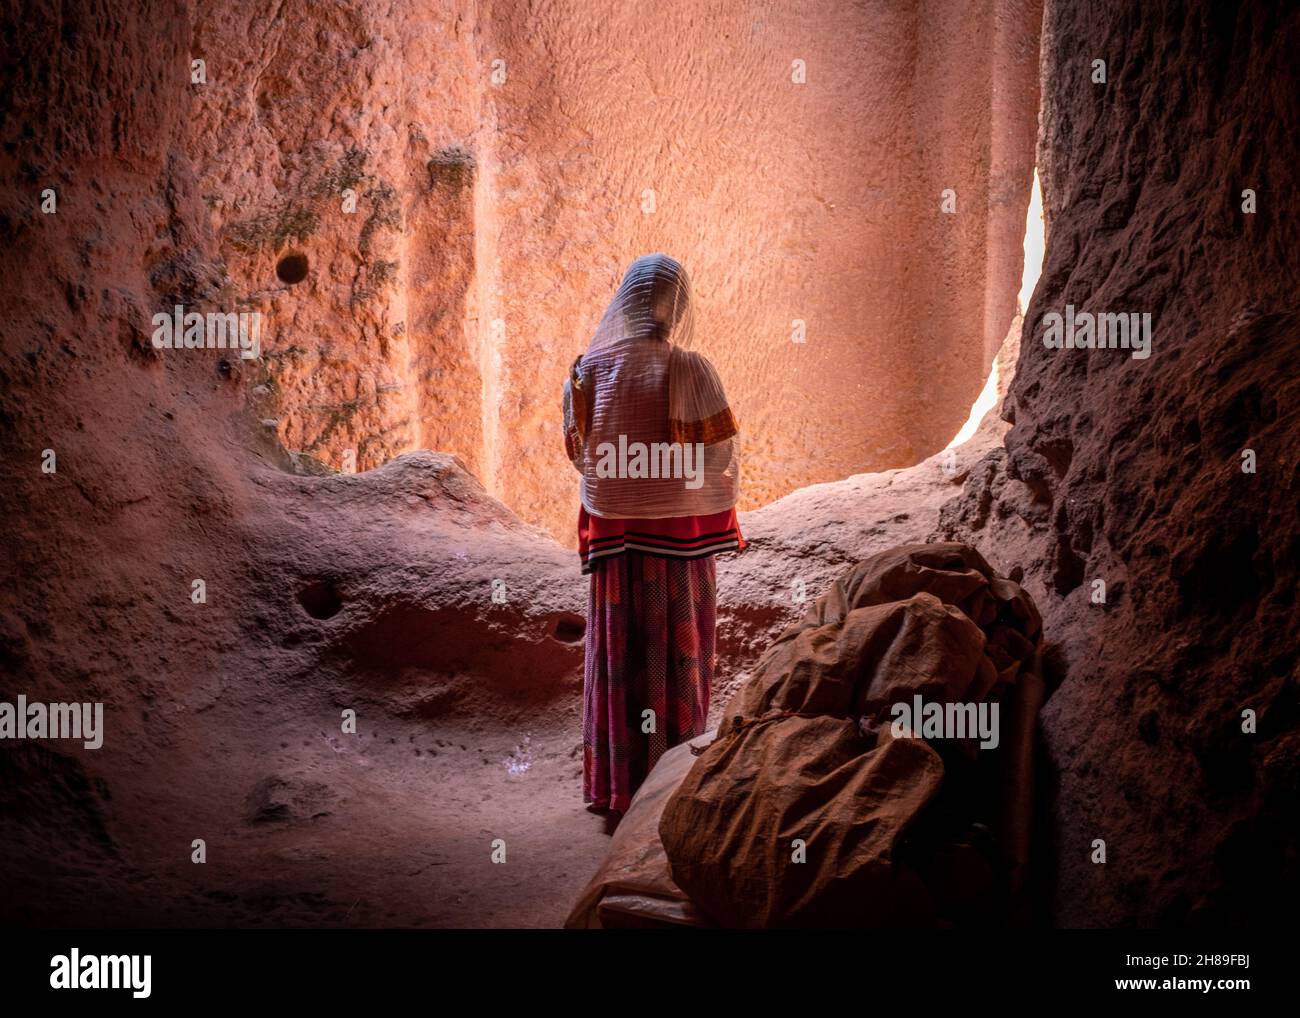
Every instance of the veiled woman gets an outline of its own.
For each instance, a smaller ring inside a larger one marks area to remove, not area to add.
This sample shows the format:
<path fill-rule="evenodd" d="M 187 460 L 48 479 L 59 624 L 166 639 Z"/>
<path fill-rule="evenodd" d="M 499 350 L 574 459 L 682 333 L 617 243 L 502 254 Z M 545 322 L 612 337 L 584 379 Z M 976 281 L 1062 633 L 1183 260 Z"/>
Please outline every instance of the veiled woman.
<path fill-rule="evenodd" d="M 633 261 L 585 351 L 574 363 L 564 387 L 565 450 L 582 476 L 578 533 L 583 572 L 591 574 L 584 679 L 583 728 L 584 745 L 583 796 L 591 808 L 625 812 L 637 788 L 665 750 L 704 732 L 715 658 L 715 553 L 744 549 L 735 509 L 739 477 L 737 424 L 716 371 L 706 358 L 691 349 L 694 318 L 691 288 L 682 265 L 664 254 L 651 254 Z"/>

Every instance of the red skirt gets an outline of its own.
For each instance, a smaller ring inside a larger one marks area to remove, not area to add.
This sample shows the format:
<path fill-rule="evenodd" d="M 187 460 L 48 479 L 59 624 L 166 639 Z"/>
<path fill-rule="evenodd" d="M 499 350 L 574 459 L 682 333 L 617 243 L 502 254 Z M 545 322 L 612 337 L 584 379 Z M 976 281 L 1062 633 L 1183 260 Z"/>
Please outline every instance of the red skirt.
<path fill-rule="evenodd" d="M 716 577 L 714 557 L 679 558 L 628 551 L 593 561 L 586 635 L 583 714 L 583 796 L 587 803 L 625 813 L 635 792 L 660 756 L 669 748 L 705 732 L 713 674 L 716 618 Z"/>

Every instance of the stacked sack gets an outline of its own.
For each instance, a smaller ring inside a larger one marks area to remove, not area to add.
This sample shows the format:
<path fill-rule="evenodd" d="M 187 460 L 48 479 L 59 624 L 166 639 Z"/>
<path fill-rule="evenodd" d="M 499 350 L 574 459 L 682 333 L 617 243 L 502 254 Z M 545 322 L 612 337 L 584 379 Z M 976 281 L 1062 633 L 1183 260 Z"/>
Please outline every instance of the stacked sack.
<path fill-rule="evenodd" d="M 996 575 L 976 550 L 958 543 L 895 547 L 860 563 L 843 575 L 764 655 L 747 685 L 728 704 L 716 738 L 698 757 L 665 807 L 658 828 L 674 882 L 714 921 L 731 927 L 932 925 L 941 917 L 943 894 L 936 894 L 938 842 L 955 830 L 977 829 L 1008 842 L 1028 829 L 1024 818 L 1008 821 L 1000 803 L 1028 803 L 1027 782 L 1027 768 L 1007 765 L 1025 760 L 1033 721 L 1015 713 L 1017 685 L 1029 677 L 1035 682 L 1042 619 L 1021 586 Z M 972 737 L 940 744 L 894 729 L 894 704 L 913 704 L 918 694 L 925 703 L 1007 705 L 999 723 L 1015 738 L 983 751 Z M 918 831 L 932 842 L 909 856 L 903 841 Z"/>

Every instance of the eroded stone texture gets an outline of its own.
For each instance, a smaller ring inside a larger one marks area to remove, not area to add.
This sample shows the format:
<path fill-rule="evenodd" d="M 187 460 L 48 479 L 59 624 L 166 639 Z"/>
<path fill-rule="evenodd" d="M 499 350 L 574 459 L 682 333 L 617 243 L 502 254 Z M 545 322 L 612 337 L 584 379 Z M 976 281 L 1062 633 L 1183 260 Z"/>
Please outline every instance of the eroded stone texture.
<path fill-rule="evenodd" d="M 999 569 L 1022 565 L 1057 651 L 1049 663 L 1060 686 L 1046 704 L 1042 726 L 1050 766 L 1047 841 L 1056 868 L 1052 920 L 1067 925 L 1242 923 L 1286 912 L 1296 897 L 1296 801 L 1300 748 L 1294 601 L 1300 552 L 1296 531 L 1300 324 L 1295 297 L 1297 226 L 1289 207 L 1296 192 L 1300 20 L 1271 3 L 1141 5 L 1094 2 L 1050 4 L 1044 27 L 1044 105 L 1039 157 L 1047 214 L 1047 252 L 1009 401 L 1007 446 L 975 466 L 962 498 L 945 508 L 943 535 L 972 537 Z M 1042 344 L 1043 315 L 1069 303 L 1081 310 L 1150 312 L 1155 326 L 1150 359 L 1134 359 L 1124 350 L 1049 350 Z M 1093 59 L 1107 61 L 1107 84 L 1091 81 Z M 1094 838 L 1106 842 L 1107 865 L 1092 862 Z M 1258 193 L 1258 212 L 1242 212 L 1245 189 Z M 1258 733 L 1242 733 L 1245 710 L 1258 717 Z M 1255 450 L 1257 473 L 1242 472 L 1246 449 Z M 1093 603 L 1097 581 L 1105 581 L 1105 604 Z"/>
<path fill-rule="evenodd" d="M 509 325 L 500 385 L 502 441 L 489 487 L 524 516 L 569 541 L 575 509 L 554 408 L 567 363 L 581 351 L 627 263 L 643 251 L 666 250 L 686 264 L 698 291 L 697 343 L 717 364 L 739 413 L 744 455 L 743 507 L 759 506 L 806 484 L 913 463 L 944 446 L 961 424 L 1014 312 L 1036 124 L 1038 4 L 1018 2 L 968 5 L 646 5 L 563 3 L 542 7 L 526 22 L 497 14 L 491 53 L 507 58 L 510 77 L 486 96 L 499 129 L 488 188 L 498 226 L 490 238 L 497 265 L 489 299 Z M 940 212 L 943 189 L 956 191 L 957 213 Z M 794 319 L 806 322 L 807 344 L 791 342 Z M 806 63 L 806 84 L 790 81 L 795 59 Z M 642 212 L 647 190 L 653 191 L 654 212 Z"/>
<path fill-rule="evenodd" d="M 452 451 L 477 472 L 482 466 L 481 384 L 473 310 L 476 163 L 471 144 L 479 112 L 473 21 L 453 5 L 345 5 L 219 5 L 200 8 L 190 51 L 206 62 L 206 84 L 195 86 L 185 148 L 200 173 L 209 222 L 219 237 L 224 301 L 265 314 L 264 362 L 248 376 L 251 413 L 276 422 L 276 434 L 304 469 L 371 469 L 412 448 Z M 308 259 L 306 279 L 287 285 L 275 270 L 281 258 L 295 255 Z"/>
<path fill-rule="evenodd" d="M 760 506 L 805 484 L 913 463 L 945 445 L 962 421 L 1014 312 L 1037 112 L 1038 0 L 1001 0 L 973 5 L 760 7 L 734 1 L 704 5 L 634 6 L 612 3 L 350 6 L 262 9 L 246 5 L 201 8 L 190 50 L 207 61 L 207 84 L 197 87 L 186 141 L 220 245 L 223 302 L 267 314 L 265 367 L 248 373 L 251 412 L 268 421 L 302 468 L 368 469 L 414 447 L 452 452 L 519 514 L 572 544 L 577 490 L 559 438 L 558 393 L 566 368 L 586 342 L 628 262 L 660 248 L 686 263 L 699 292 L 699 344 L 720 367 L 745 429 L 744 507 Z M 285 254 L 308 258 L 307 278 L 286 286 L 274 269 Z M 795 319 L 806 324 L 806 344 L 792 342 Z M 941 212 L 943 190 L 952 188 L 955 213 Z"/>
<path fill-rule="evenodd" d="M 557 925 L 606 846 L 603 822 L 580 805 L 580 689 L 585 585 L 574 554 L 515 517 L 447 454 L 412 453 L 355 476 L 295 477 L 277 439 L 248 412 L 252 367 L 222 351 L 153 349 L 147 327 L 152 309 L 175 301 L 209 307 L 226 299 L 229 234 L 203 201 L 204 179 L 187 153 L 200 100 L 189 80 L 191 24 L 184 6 L 158 5 L 133 18 L 69 3 L 28 13 L 14 36 L 2 86 L 17 112 L 0 139 L 0 213 L 14 243 L 0 247 L 4 341 L 0 366 L 0 424 L 7 452 L 0 508 L 7 522 L 0 585 L 0 655 L 6 699 L 104 702 L 106 729 L 99 751 L 73 743 L 23 744 L 0 753 L 0 867 L 13 878 L 0 912 L 11 924 L 142 925 Z M 811 490 L 790 507 L 752 516 L 752 576 L 723 565 L 728 617 L 718 697 L 789 611 L 791 578 L 804 578 L 809 593 L 860 549 L 924 534 L 951 482 L 932 463 L 892 476 Z M 501 836 L 524 854 L 527 880 L 484 883 L 480 831 Z M 59 213 L 40 214 L 40 191 L 56 188 Z M 193 839 L 205 840 L 211 866 L 191 862 Z M 41 472 L 43 450 L 57 453 L 57 471 Z M 251 255 L 273 274 L 275 251 Z M 344 711 L 356 712 L 356 731 L 343 732 Z"/>
<path fill-rule="evenodd" d="M 0 432 L 4 440 L 0 663 L 5 697 L 106 703 L 105 746 L 27 745 L 0 753 L 0 867 L 15 879 L 0 908 L 7 922 L 97 925 L 489 925 L 558 923 L 605 847 L 604 833 L 579 802 L 580 637 L 586 590 L 573 554 L 515 516 L 446 453 L 414 453 L 353 477 L 295 477 L 281 446 L 329 461 L 355 442 L 363 469 L 411 444 L 451 445 L 437 428 L 464 425 L 461 459 L 478 470 L 514 431 L 484 424 L 484 378 L 499 378 L 509 420 L 531 422 L 510 307 L 502 346 L 481 344 L 485 263 L 509 279 L 528 248 L 512 234 L 564 237 L 589 201 L 612 233 L 622 215 L 574 190 L 530 209 L 526 147 L 477 76 L 498 45 L 466 10 L 436 30 L 412 9 L 287 7 L 278 26 L 239 5 L 228 14 L 165 1 L 118 9 L 69 1 L 10 13 L 1 92 L 12 106 L 1 136 Z M 1049 920 L 1074 924 L 1246 921 L 1294 895 L 1297 689 L 1294 629 L 1296 442 L 1295 220 L 1284 209 L 1295 188 L 1297 22 L 1256 3 L 1239 8 L 1060 3 L 1049 10 L 1043 170 L 1051 235 L 1006 425 L 993 420 L 953 457 L 802 489 L 743 518 L 752 549 L 720 564 L 720 702 L 781 623 L 854 558 L 935 532 L 972 540 L 1001 572 L 1019 568 L 1045 616 L 1057 688 L 1044 714 Z M 561 307 L 577 291 L 594 317 L 623 254 L 592 227 L 558 255 L 541 243 L 529 304 L 565 326 L 534 360 L 558 368 L 584 327 Z M 148 317 L 174 302 L 222 308 L 244 298 L 272 315 L 267 373 L 218 351 L 155 351 Z M 1044 350 L 1036 322 L 1069 299 L 1080 307 L 1152 310 L 1156 327 L 1152 359 Z M 799 267 L 755 221 L 814 216 L 826 244 L 863 245 L 812 198 L 748 212 L 731 197 L 733 218 L 763 240 L 750 260 Z M 483 883 L 481 829 L 529 845 L 528 881 Z M 895 327 L 943 277 L 924 262 L 909 279 L 882 254 L 870 255 L 897 275 Z M 685 100 L 663 84 L 670 57 L 635 65 L 670 124 Z M 709 298 L 780 294 L 780 279 L 719 275 Z M 583 50 L 551 71 L 629 75 L 628 61 Z M 290 286 L 275 279 L 280 256 L 306 253 L 309 276 Z M 942 9 L 904 38 L 929 62 Z M 194 867 L 187 848 L 196 836 L 220 846 L 223 866 Z M 354 219 L 338 212 L 336 187 L 355 178 L 361 199 Z M 411 381 L 427 374 L 450 394 L 445 415 Z M 720 164 L 741 150 L 718 117 L 707 121 L 731 147 L 703 150 Z M 400 227 L 384 225 L 382 184 L 400 196 Z M 1107 88 L 1087 80 L 1094 49 L 1111 64 Z M 313 233 L 270 242 L 304 222 L 293 201 L 317 216 Z M 352 418 L 327 428 L 333 404 L 358 394 Z M 372 288 L 379 261 L 399 263 L 398 283 Z M 206 87 L 189 81 L 196 48 L 210 61 Z M 537 407 L 554 406 L 553 380 L 538 379 Z M 1096 837 L 1108 841 L 1107 867 L 1087 861 Z M 1242 709 L 1258 712 L 1259 734 L 1240 735 Z M 1242 188 L 1258 191 L 1259 212 L 1240 214 Z M 342 710 L 358 711 L 358 735 L 341 734 Z M 1106 606 L 1089 602 L 1094 577 L 1107 580 Z M 39 212 L 44 188 L 58 192 L 58 214 Z M 904 59 L 865 38 L 897 75 Z M 630 242 L 669 246 L 672 235 L 633 234 Z M 1257 451 L 1258 473 L 1241 474 L 1243 448 Z M 249 222 L 271 239 L 239 248 Z M 902 16 L 872 7 L 880 34 Z M 826 369 L 825 385 L 850 373 L 841 359 Z M 342 46 L 352 64 L 310 56 Z M 464 320 L 466 357 L 448 352 Z"/>

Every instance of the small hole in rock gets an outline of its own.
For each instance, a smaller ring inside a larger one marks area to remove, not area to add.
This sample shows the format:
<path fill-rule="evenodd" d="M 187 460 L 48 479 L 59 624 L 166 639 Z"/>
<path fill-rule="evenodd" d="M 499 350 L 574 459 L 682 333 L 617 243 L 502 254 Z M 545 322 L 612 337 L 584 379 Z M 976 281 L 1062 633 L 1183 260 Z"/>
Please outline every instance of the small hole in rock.
<path fill-rule="evenodd" d="M 333 583 L 327 580 L 317 580 L 309 583 L 299 590 L 298 597 L 299 602 L 311 617 L 318 619 L 328 619 L 337 614 L 342 608 L 342 601 Z"/>
<path fill-rule="evenodd" d="M 581 642 L 585 635 L 586 621 L 577 615 L 562 615 L 552 623 L 550 635 L 559 642 L 566 644 L 576 644 Z"/>
<path fill-rule="evenodd" d="M 297 284 L 306 278 L 308 271 L 308 260 L 306 255 L 298 253 L 284 256 L 278 262 L 276 266 L 277 277 L 283 282 L 290 285 Z"/>

